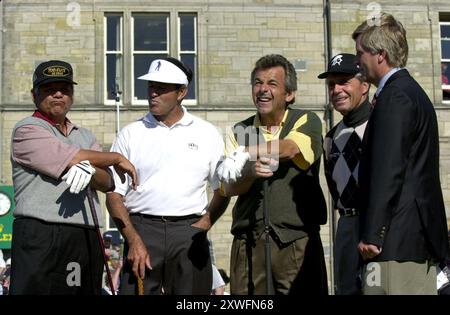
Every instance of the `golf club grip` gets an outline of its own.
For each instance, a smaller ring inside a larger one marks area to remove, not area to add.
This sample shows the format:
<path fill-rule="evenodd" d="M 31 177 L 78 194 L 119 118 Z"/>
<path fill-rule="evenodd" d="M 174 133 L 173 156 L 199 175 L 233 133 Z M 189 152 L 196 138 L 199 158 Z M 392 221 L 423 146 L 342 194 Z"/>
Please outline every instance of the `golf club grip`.
<path fill-rule="evenodd" d="M 144 295 L 144 287 L 143 278 L 142 280 L 139 276 L 137 279 L 138 295 Z"/>

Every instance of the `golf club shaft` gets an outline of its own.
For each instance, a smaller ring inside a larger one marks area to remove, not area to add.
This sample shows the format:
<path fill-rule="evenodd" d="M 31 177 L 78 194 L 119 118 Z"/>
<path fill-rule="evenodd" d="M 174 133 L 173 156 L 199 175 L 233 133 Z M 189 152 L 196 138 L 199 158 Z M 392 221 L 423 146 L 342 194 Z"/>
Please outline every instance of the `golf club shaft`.
<path fill-rule="evenodd" d="M 263 180 L 263 211 L 264 223 L 265 229 L 264 227 L 265 239 L 265 256 L 266 278 L 266 291 L 268 295 L 274 295 L 273 284 L 271 265 L 271 260 L 270 237 L 270 221 L 268 201 L 268 180 Z"/>
<path fill-rule="evenodd" d="M 88 187 L 86 191 L 89 205 L 94 223 L 100 247 L 102 252 L 104 264 L 106 271 L 110 288 L 111 290 L 112 295 L 116 295 L 115 288 L 114 284 L 113 283 L 111 274 L 108 263 L 108 258 L 106 255 L 105 248 L 102 236 L 100 232 L 99 224 L 98 219 L 93 200 L 92 193 L 90 187 Z"/>

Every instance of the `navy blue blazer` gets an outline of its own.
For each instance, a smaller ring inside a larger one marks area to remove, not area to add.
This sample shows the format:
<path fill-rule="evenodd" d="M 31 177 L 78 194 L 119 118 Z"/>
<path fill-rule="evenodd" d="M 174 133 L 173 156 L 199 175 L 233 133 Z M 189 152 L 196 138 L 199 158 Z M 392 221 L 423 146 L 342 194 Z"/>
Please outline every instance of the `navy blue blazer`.
<path fill-rule="evenodd" d="M 422 88 L 410 75 L 407 70 L 403 69 L 395 73 L 389 78 L 378 97 L 367 126 L 365 138 L 366 146 L 363 152 L 360 171 L 361 197 L 360 207 L 361 217 L 361 238 L 364 242 L 382 246 L 382 253 L 373 260 L 378 261 L 396 260 L 401 261 L 418 261 L 431 258 L 442 259 L 447 255 L 448 249 L 447 223 L 439 175 L 439 140 L 437 119 L 433 105 Z"/>

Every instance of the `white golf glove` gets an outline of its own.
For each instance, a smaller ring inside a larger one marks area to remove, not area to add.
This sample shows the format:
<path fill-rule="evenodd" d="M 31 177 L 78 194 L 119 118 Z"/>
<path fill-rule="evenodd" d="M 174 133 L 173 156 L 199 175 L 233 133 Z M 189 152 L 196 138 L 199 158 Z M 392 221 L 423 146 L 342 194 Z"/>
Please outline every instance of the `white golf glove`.
<path fill-rule="evenodd" d="M 88 160 L 84 160 L 72 166 L 66 174 L 62 178 L 70 187 L 70 192 L 77 195 L 80 191 L 84 190 L 89 183 L 92 177 L 96 173 L 95 168 L 91 166 L 90 162 Z"/>
<path fill-rule="evenodd" d="M 242 176 L 241 172 L 246 163 L 250 158 L 250 154 L 247 152 L 245 152 L 245 146 L 239 146 L 237 150 L 236 150 L 219 165 L 218 170 L 218 176 L 220 180 L 227 183 L 231 182 L 235 182 L 238 178 Z"/>

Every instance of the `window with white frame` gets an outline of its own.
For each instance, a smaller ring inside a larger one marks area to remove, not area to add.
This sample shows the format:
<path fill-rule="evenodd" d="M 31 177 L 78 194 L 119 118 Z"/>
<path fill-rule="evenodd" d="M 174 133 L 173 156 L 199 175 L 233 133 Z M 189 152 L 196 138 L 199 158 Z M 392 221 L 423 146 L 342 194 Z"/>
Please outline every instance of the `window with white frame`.
<path fill-rule="evenodd" d="M 196 14 L 192 13 L 180 13 L 178 16 L 178 47 L 180 47 L 180 51 L 179 53 L 181 61 L 185 64 L 190 67 L 194 75 L 191 83 L 189 89 L 186 100 L 196 100 L 197 62 L 197 43 L 196 39 L 197 29 L 197 22 Z"/>
<path fill-rule="evenodd" d="M 104 64 L 105 64 L 104 71 L 104 88 L 105 94 L 104 100 L 105 104 L 112 104 L 119 100 L 120 102 L 119 94 L 123 88 L 123 49 L 122 51 L 123 43 L 123 15 L 120 13 L 107 13 L 104 18 L 105 29 L 104 44 L 105 49 Z"/>
<path fill-rule="evenodd" d="M 171 12 L 130 12 L 123 15 L 112 13 L 105 13 L 105 81 L 105 104 L 114 104 L 114 94 L 107 89 L 114 85 L 124 89 L 122 96 L 124 103 L 129 103 L 133 105 L 147 105 L 147 82 L 136 79 L 147 72 L 151 62 L 155 59 L 170 56 L 180 59 L 192 69 L 194 76 L 189 88 L 189 92 L 182 104 L 197 105 L 197 88 L 198 84 L 197 69 L 197 13 L 171 11 Z M 130 40 L 122 41 L 122 29 L 128 30 Z M 113 35 L 119 33 L 117 41 Z M 128 71 L 122 71 L 126 64 Z"/>
<path fill-rule="evenodd" d="M 147 97 L 147 82 L 136 78 L 146 73 L 152 61 L 156 59 L 168 56 L 170 49 L 169 45 L 170 41 L 169 18 L 169 14 L 161 13 L 136 13 L 132 15 L 132 67 L 133 71 L 132 75 L 133 79 L 132 90 L 133 104 L 148 104 Z"/>
<path fill-rule="evenodd" d="M 441 76 L 443 99 L 443 103 L 450 103 L 450 22 L 440 22 L 440 28 L 441 50 Z"/>

